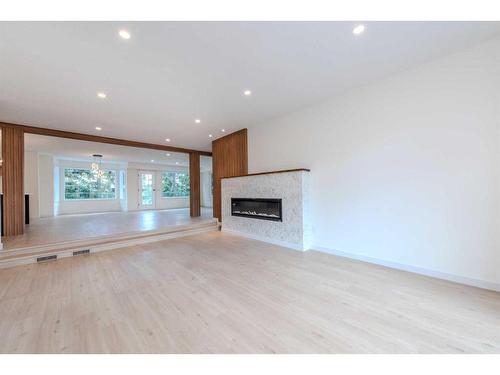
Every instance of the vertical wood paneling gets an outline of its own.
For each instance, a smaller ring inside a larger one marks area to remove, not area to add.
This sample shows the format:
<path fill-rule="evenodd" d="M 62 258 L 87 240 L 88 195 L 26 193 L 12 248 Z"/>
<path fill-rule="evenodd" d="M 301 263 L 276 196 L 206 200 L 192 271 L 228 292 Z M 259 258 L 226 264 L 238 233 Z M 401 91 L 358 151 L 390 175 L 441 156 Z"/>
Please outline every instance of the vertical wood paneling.
<path fill-rule="evenodd" d="M 4 232 L 4 236 L 15 235 L 19 235 L 24 233 L 24 140 L 24 134 L 23 130 L 12 127 L 2 127 L 2 175 L 3 194 Z"/>
<path fill-rule="evenodd" d="M 213 184 L 214 182 L 213 197 L 213 215 L 221 221 L 221 178 L 248 174 L 248 157 L 247 134 L 247 129 L 243 129 L 239 131 L 218 139 L 212 142 Z"/>
<path fill-rule="evenodd" d="M 195 152 L 189 153 L 189 163 L 190 185 L 190 217 L 197 217 L 201 215 L 201 197 L 200 178 L 201 180 L 200 171 L 200 154 Z"/>

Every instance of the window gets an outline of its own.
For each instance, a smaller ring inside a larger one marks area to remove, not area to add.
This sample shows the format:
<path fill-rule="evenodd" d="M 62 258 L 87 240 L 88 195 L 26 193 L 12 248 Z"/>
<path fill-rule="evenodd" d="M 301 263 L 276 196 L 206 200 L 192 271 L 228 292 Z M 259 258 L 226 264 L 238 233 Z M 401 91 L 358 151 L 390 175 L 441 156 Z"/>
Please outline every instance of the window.
<path fill-rule="evenodd" d="M 116 171 L 104 171 L 102 178 L 96 178 L 90 169 L 64 168 L 64 196 L 66 200 L 91 199 L 116 199 Z"/>
<path fill-rule="evenodd" d="M 162 174 L 162 197 L 188 197 L 190 193 L 190 189 L 189 174 L 182 172 L 166 172 Z"/>

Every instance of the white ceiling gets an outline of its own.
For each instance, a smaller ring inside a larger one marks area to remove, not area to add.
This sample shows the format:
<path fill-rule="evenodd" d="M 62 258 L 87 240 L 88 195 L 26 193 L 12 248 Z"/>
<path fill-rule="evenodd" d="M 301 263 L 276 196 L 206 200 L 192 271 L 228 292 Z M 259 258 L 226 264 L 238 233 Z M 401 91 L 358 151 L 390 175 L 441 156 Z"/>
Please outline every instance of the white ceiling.
<path fill-rule="evenodd" d="M 229 131 L 255 126 L 269 119 L 312 104 L 347 90 L 477 43 L 500 33 L 500 22 L 367 22 L 364 35 L 352 35 L 353 22 L 0 22 L 0 121 L 18 123 L 163 144 L 166 137 L 171 138 L 171 145 L 210 151 L 209 133 L 219 138 L 222 127 Z M 130 40 L 122 40 L 117 33 L 122 28 L 129 30 L 132 36 Z M 247 98 L 241 93 L 246 89 L 252 90 L 253 96 Z M 98 90 L 108 95 L 104 100 L 97 98 Z M 201 118 L 202 124 L 194 124 L 194 118 Z M 94 129 L 97 125 L 104 129 L 99 133 Z"/>
<path fill-rule="evenodd" d="M 25 134 L 25 150 L 39 153 L 52 155 L 57 158 L 62 159 L 89 161 L 93 160 L 92 154 L 99 154 L 103 155 L 102 162 L 123 163 L 137 163 L 146 164 L 154 168 L 167 165 L 189 167 L 189 154 L 169 152 L 170 156 L 167 156 L 167 152 L 149 149 L 138 148 L 91 142 L 59 138 L 30 134 Z M 201 156 L 200 161 L 200 166 L 202 171 L 208 171 L 212 169 L 212 157 Z"/>

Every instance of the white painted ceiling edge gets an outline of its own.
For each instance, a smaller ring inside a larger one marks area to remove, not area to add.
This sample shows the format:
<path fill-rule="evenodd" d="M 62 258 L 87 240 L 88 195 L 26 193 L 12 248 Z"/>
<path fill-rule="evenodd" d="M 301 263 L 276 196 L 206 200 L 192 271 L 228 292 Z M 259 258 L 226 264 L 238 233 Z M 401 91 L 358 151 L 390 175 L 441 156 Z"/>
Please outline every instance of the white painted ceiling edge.
<path fill-rule="evenodd" d="M 160 144 L 168 137 L 171 145 L 209 151 L 211 141 L 230 131 L 253 126 L 335 96 L 355 87 L 369 83 L 481 42 L 500 33 L 500 22 L 367 22 L 365 33 L 353 35 L 354 22 L 0 22 L 0 121 L 24 124 Z M 122 28 L 130 31 L 131 38 L 126 40 L 117 35 Z M 105 99 L 97 98 L 97 92 L 107 93 Z M 252 96 L 244 96 L 244 90 L 252 90 Z"/>

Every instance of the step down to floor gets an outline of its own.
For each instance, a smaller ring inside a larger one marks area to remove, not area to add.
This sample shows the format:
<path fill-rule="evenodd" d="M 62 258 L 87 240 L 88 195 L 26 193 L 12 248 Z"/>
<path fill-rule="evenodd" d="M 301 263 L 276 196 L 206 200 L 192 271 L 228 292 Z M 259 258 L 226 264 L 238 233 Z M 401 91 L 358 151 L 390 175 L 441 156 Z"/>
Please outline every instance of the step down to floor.
<path fill-rule="evenodd" d="M 37 263 L 41 263 L 66 257 L 77 256 L 116 249 L 131 246 L 154 242 L 201 233 L 219 230 L 219 225 L 216 219 L 181 226 L 167 227 L 162 229 L 150 231 L 143 231 L 96 237 L 88 239 L 77 240 L 6 250 L 0 250 L 0 268 L 6 268 L 24 264 Z"/>

